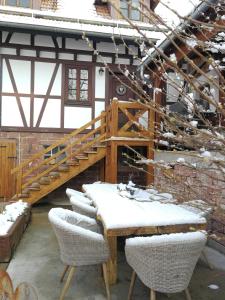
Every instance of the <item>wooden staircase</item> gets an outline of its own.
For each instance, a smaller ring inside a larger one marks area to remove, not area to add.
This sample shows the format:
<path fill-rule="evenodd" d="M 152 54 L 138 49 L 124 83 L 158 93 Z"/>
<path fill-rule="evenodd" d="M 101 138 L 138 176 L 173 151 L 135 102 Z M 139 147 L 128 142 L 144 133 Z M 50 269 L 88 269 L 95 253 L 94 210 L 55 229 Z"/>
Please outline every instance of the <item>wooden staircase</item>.
<path fill-rule="evenodd" d="M 153 158 L 154 118 L 154 111 L 150 110 L 148 106 L 135 102 L 122 102 L 114 100 L 108 108 L 106 112 L 102 112 L 101 115 L 66 136 L 42 151 L 34 155 L 29 159 L 23 162 L 11 171 L 16 176 L 16 195 L 12 198 L 17 199 L 22 199 L 31 204 L 36 202 L 72 178 L 76 176 L 97 162 L 105 157 L 105 181 L 114 183 L 117 182 L 117 154 L 119 146 L 143 146 L 147 147 L 147 158 Z M 146 124 L 143 125 L 142 117 L 145 116 Z M 152 175 L 147 175 L 149 176 L 148 182 L 152 181 Z M 148 168 L 148 174 L 150 173 L 152 169 Z M 56 152 L 53 156 L 49 154 Z"/>
<path fill-rule="evenodd" d="M 104 112 L 99 116 L 78 129 L 69 134 L 65 137 L 42 151 L 34 155 L 29 159 L 25 161 L 12 170 L 12 174 L 16 174 L 17 185 L 16 195 L 12 198 L 17 199 L 22 199 L 31 204 L 36 202 L 69 180 L 82 172 L 106 156 L 106 147 L 103 142 L 106 137 L 106 113 Z M 60 149 L 60 145 L 62 150 L 45 159 L 45 155 L 57 148 Z M 85 130 L 88 132 L 84 134 Z"/>

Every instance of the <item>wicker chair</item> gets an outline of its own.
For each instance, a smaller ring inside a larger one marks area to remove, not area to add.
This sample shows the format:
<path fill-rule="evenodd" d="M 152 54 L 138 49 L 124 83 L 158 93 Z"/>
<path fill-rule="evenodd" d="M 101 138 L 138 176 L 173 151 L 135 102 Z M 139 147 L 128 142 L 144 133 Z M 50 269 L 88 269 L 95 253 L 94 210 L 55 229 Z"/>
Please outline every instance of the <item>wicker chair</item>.
<path fill-rule="evenodd" d="M 79 200 L 81 198 L 77 196 L 73 196 L 71 197 L 70 198 L 70 202 L 72 206 L 73 211 L 74 211 L 80 214 L 85 215 L 91 218 L 96 218 L 97 209 L 94 207 L 84 202 Z"/>
<path fill-rule="evenodd" d="M 206 202 L 202 200 L 190 200 L 192 201 L 188 201 L 184 202 L 181 204 L 179 206 L 189 211 L 202 217 L 206 218 L 207 222 L 209 222 L 211 213 L 213 212 L 213 208 Z M 202 252 L 202 256 L 209 267 L 212 271 L 214 269 L 209 260 L 206 253 L 205 248 L 204 248 Z"/>
<path fill-rule="evenodd" d="M 99 230 L 98 225 L 94 219 L 78 214 L 72 211 L 60 208 L 52 208 L 49 213 L 49 219 L 57 238 L 59 245 L 61 261 L 66 265 L 70 267 L 70 269 L 67 280 L 63 288 L 60 296 L 60 300 L 63 300 L 75 271 L 75 266 L 93 265 L 103 263 L 103 274 L 105 282 L 107 297 L 108 300 L 110 300 L 110 296 L 108 280 L 106 266 L 106 262 L 109 257 L 109 250 L 108 245 L 103 236 L 104 235 L 98 233 Z"/>
<path fill-rule="evenodd" d="M 66 194 L 70 200 L 71 197 L 75 197 L 81 201 L 87 204 L 92 205 L 92 200 L 91 200 L 84 195 L 86 194 L 79 191 L 73 189 L 67 188 L 66 190 Z"/>
<path fill-rule="evenodd" d="M 139 237 L 127 239 L 126 242 L 125 250 L 127 261 L 134 270 L 132 275 L 128 298 L 131 299 L 133 287 L 135 282 L 136 274 L 137 274 L 143 283 L 150 288 L 150 300 L 156 300 L 156 291 L 164 293 L 175 293 L 184 291 L 188 300 L 191 300 L 191 297 L 187 287 L 188 287 L 195 266 L 207 239 L 205 234 L 201 232 L 192 232 L 190 233 L 181 233 L 148 237 Z"/>

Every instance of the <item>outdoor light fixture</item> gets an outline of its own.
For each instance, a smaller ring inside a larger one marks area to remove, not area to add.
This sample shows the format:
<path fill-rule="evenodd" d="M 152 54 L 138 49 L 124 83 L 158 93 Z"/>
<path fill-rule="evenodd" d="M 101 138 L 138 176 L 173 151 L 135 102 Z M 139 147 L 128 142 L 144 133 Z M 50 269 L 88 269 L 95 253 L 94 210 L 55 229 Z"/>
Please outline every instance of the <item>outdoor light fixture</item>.
<path fill-rule="evenodd" d="M 102 76 L 104 72 L 104 68 L 100 67 L 99 71 L 99 75 Z"/>

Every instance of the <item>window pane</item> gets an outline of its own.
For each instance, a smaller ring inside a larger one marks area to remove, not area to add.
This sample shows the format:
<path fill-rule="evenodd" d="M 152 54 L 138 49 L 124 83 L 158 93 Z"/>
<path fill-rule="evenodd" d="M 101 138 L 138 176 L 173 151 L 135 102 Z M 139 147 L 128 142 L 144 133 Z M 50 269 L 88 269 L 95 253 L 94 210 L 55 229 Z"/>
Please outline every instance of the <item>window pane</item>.
<path fill-rule="evenodd" d="M 127 0 L 121 0 L 120 3 L 120 8 L 123 9 L 128 9 L 128 4 Z"/>
<path fill-rule="evenodd" d="M 76 100 L 76 90 L 69 90 L 68 93 L 68 99 L 71 100 Z"/>
<path fill-rule="evenodd" d="M 68 87 L 69 91 L 71 89 L 76 89 L 76 80 L 72 79 L 69 79 L 68 83 Z"/>
<path fill-rule="evenodd" d="M 80 101 L 87 101 L 88 99 L 88 91 L 80 91 Z"/>
<path fill-rule="evenodd" d="M 88 79 L 88 70 L 81 70 L 80 73 L 80 78 L 83 79 Z"/>
<path fill-rule="evenodd" d="M 76 69 L 70 69 L 69 67 L 68 72 L 68 77 L 70 78 L 74 78 L 75 80 L 76 76 Z"/>
<path fill-rule="evenodd" d="M 17 4 L 17 0 L 6 0 L 5 4 L 8 5 L 12 6 L 16 6 Z"/>
<path fill-rule="evenodd" d="M 132 9 L 131 12 L 131 16 L 129 17 L 133 20 L 137 20 L 136 21 L 140 20 L 140 12 L 138 10 L 134 9 Z"/>
<path fill-rule="evenodd" d="M 121 11 L 122 15 L 128 18 L 128 9 L 121 9 Z"/>
<path fill-rule="evenodd" d="M 80 83 L 80 89 L 83 90 L 87 90 L 88 88 L 88 81 L 86 80 L 81 80 Z"/>
<path fill-rule="evenodd" d="M 19 2 L 19 6 L 28 8 L 29 6 L 30 8 L 30 0 L 20 0 Z"/>

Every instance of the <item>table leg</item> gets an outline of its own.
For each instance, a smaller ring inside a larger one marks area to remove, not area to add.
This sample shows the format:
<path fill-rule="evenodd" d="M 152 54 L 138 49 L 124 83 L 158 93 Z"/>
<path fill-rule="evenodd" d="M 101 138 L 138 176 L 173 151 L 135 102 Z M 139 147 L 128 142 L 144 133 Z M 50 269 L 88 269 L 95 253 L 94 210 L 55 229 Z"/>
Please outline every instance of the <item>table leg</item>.
<path fill-rule="evenodd" d="M 110 251 L 110 257 L 106 265 L 107 267 L 109 282 L 109 284 L 115 284 L 117 280 L 117 237 L 115 236 L 107 236 L 108 243 Z"/>

